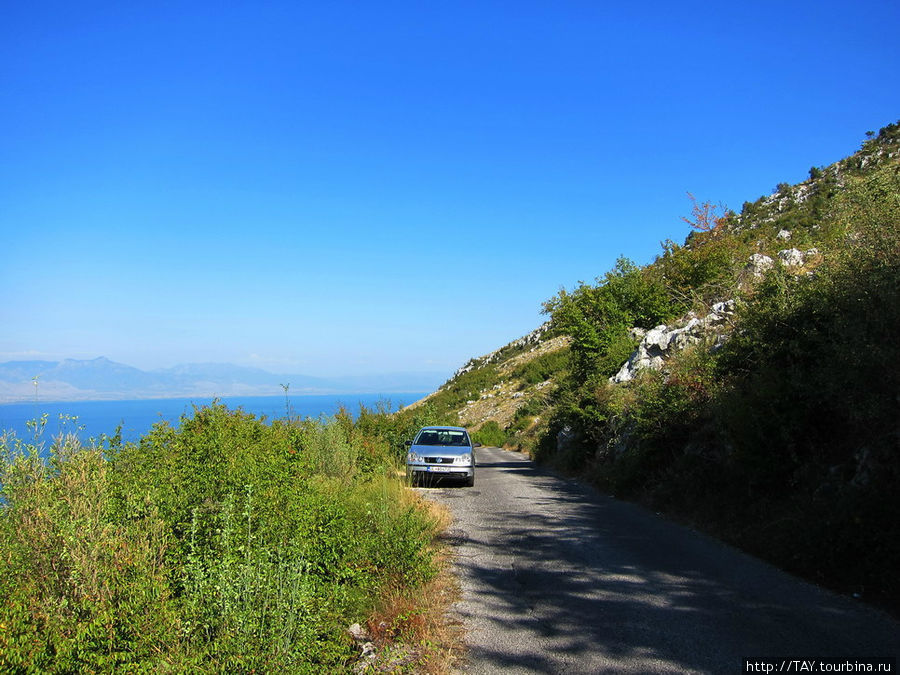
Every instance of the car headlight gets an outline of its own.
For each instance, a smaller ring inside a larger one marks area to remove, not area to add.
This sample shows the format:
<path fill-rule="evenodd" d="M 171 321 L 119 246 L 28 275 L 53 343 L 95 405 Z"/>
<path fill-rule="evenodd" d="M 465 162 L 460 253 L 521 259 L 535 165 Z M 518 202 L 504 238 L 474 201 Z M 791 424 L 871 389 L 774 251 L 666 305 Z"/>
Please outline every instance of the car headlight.
<path fill-rule="evenodd" d="M 472 458 L 471 454 L 464 454 L 466 455 L 461 455 L 454 458 L 454 464 L 461 465 L 470 465 L 472 462 Z"/>
<path fill-rule="evenodd" d="M 420 456 L 415 452 L 409 452 L 407 456 L 407 462 L 413 463 L 418 462 L 421 460 Z"/>

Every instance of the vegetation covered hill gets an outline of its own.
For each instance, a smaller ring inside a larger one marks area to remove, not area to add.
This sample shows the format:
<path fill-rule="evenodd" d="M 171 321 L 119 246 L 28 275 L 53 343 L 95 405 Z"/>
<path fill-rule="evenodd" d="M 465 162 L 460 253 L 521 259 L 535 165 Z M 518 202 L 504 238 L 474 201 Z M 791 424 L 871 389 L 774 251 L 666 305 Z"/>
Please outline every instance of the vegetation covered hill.
<path fill-rule="evenodd" d="M 798 185 L 779 184 L 773 194 L 744 204 L 739 213 L 695 202 L 685 243 L 667 241 L 653 263 L 641 267 L 624 258 L 595 282 L 560 292 L 543 305 L 550 321 L 538 331 L 491 354 L 471 361 L 426 401 L 436 412 L 476 428 L 479 440 L 526 450 L 539 460 L 585 476 L 619 496 L 640 500 L 710 531 L 789 570 L 888 607 L 900 610 L 900 490 L 900 268 L 900 124 L 890 124 L 866 139 L 858 152 L 828 167 L 811 167 L 808 180 Z"/>

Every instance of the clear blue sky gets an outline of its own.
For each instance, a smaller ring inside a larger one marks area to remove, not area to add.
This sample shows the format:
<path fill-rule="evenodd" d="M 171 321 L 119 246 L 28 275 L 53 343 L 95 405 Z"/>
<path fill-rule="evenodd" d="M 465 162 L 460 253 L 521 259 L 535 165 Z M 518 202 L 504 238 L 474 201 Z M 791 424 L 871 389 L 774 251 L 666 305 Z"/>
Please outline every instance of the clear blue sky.
<path fill-rule="evenodd" d="M 107 357 L 146 369 L 196 361 L 219 361 L 312 375 L 451 370 L 539 326 L 541 303 L 561 288 L 602 275 L 620 254 L 646 264 L 658 253 L 660 240 L 685 238 L 686 192 L 735 208 L 856 150 L 866 133 L 900 118 L 900 3 L 894 2 L 536 2 L 101 2 L 37 2 L 4 2 L 0 24 L 0 292 L 0 360 Z"/>

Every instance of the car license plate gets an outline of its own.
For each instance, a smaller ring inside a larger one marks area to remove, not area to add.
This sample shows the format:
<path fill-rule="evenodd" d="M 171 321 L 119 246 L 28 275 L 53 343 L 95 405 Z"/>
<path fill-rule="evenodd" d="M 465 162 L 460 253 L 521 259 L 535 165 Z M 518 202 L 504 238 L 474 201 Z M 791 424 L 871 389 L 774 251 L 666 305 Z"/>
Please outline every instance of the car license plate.
<path fill-rule="evenodd" d="M 430 472 L 434 472 L 447 473 L 451 471 L 450 467 L 444 466 L 432 466 L 428 468 Z"/>

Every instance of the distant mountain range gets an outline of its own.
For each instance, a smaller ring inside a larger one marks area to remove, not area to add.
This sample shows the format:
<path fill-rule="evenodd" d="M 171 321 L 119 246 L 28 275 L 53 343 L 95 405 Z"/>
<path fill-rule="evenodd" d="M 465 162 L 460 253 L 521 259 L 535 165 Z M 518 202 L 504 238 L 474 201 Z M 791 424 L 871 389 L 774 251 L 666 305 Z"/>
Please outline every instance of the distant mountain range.
<path fill-rule="evenodd" d="M 34 361 L 16 361 L 0 363 L 0 402 L 31 401 L 36 397 L 42 400 L 100 400 L 189 397 L 277 395 L 284 392 L 281 384 L 289 384 L 289 394 L 397 393 L 434 391 L 446 378 L 448 374 L 436 372 L 412 373 L 390 373 L 374 375 L 324 378 L 295 374 L 278 375 L 260 369 L 219 363 L 182 364 L 170 368 L 146 371 L 100 357 L 92 360 Z"/>

